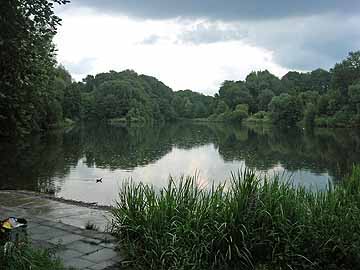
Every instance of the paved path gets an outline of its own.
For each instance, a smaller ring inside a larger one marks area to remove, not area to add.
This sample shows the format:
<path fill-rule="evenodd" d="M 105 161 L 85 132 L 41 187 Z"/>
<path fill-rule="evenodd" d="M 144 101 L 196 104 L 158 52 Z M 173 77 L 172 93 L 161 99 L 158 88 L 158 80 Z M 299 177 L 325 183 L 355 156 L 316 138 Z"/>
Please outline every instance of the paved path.
<path fill-rule="evenodd" d="M 58 248 L 57 256 L 62 259 L 66 267 L 74 267 L 77 269 L 90 269 L 94 270 L 107 269 L 119 269 L 121 258 L 119 254 L 115 249 L 115 238 L 106 233 L 93 231 L 84 229 L 85 225 L 88 221 L 95 224 L 103 231 L 107 226 L 110 215 L 107 211 L 99 209 L 66 203 L 66 202 L 55 201 L 34 193 L 14 191 L 0 191 L 0 220 L 10 216 L 22 217 L 28 220 L 28 233 L 34 245 L 47 248 Z"/>

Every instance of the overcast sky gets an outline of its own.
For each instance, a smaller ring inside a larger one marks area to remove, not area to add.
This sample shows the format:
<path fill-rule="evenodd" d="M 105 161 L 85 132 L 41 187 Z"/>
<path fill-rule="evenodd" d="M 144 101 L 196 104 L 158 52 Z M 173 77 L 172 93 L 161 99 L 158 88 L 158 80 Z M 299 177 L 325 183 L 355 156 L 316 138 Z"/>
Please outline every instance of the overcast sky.
<path fill-rule="evenodd" d="M 282 76 L 289 70 L 308 71 L 319 67 L 328 69 L 347 56 L 348 52 L 360 49 L 360 0 L 311 0 L 294 1 L 282 0 L 265 1 L 257 0 L 125 0 L 73 0 L 70 4 L 57 8 L 55 13 L 62 18 L 63 22 L 55 39 L 58 51 L 58 59 L 71 73 L 75 79 L 80 80 L 87 75 L 112 70 L 120 71 L 126 69 L 132 69 L 139 73 L 154 76 L 175 90 L 190 89 L 211 95 L 217 92 L 219 85 L 225 80 L 243 80 L 250 71 L 267 69 L 278 76 Z"/>

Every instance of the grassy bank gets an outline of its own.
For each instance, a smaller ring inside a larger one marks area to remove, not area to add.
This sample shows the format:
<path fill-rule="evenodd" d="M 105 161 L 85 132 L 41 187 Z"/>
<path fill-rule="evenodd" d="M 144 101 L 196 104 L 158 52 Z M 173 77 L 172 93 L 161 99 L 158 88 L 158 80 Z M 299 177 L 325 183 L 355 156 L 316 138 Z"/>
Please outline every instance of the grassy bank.
<path fill-rule="evenodd" d="M 199 189 L 193 176 L 176 181 L 170 180 L 168 186 L 159 192 L 147 185 L 130 183 L 124 186 L 120 192 L 116 209 L 112 211 L 115 219 L 115 232 L 128 252 L 129 258 L 133 266 L 146 269 L 207 269 L 211 268 L 244 269 L 356 269 L 360 262 L 360 167 L 354 167 L 352 175 L 346 178 L 341 185 L 330 187 L 326 192 L 316 193 L 307 191 L 302 188 L 295 188 L 275 177 L 272 181 L 257 176 L 249 171 L 233 175 L 227 186 L 221 185 L 208 189 Z"/>
<path fill-rule="evenodd" d="M 29 243 L 16 244 L 12 242 L 4 242 L 0 244 L 0 269 L 13 270 L 63 270 L 67 269 L 62 264 L 60 260 L 55 257 L 55 253 L 50 250 L 34 248 Z"/>

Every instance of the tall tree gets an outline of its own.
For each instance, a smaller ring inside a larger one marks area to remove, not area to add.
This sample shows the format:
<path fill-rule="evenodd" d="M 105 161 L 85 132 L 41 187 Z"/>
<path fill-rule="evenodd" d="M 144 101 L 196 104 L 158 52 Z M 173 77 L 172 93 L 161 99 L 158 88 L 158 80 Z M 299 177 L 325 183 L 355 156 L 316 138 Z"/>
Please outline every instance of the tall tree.
<path fill-rule="evenodd" d="M 350 102 L 351 105 L 355 110 L 358 115 L 360 115 L 360 81 L 359 83 L 351 85 L 349 88 L 349 92 Z"/>
<path fill-rule="evenodd" d="M 253 103 L 253 98 L 248 89 L 243 81 L 239 81 L 235 82 L 231 81 L 225 81 L 219 90 L 219 97 L 233 110 L 235 109 L 236 105 L 241 104 L 248 104 L 251 109 L 254 102 Z"/>
<path fill-rule="evenodd" d="M 296 97 L 284 93 L 279 96 L 274 97 L 269 105 L 270 110 L 273 123 L 282 126 L 294 126 L 302 117 L 302 107 L 300 103 Z"/>
<path fill-rule="evenodd" d="M 353 84 L 358 80 L 360 80 L 360 51 L 355 52 L 350 52 L 348 57 L 340 63 L 337 63 L 331 71 L 332 75 L 331 86 L 335 89 L 339 89 L 343 95 L 347 96 L 348 92 L 348 87 Z"/>
<path fill-rule="evenodd" d="M 55 75 L 54 70 L 55 61 L 54 56 L 54 47 L 52 40 L 61 21 L 59 17 L 55 16 L 53 9 L 54 3 L 63 4 L 67 3 L 67 0 L 55 0 L 51 1 L 43 0 L 2 0 L 0 12 L 0 116 L 0 135 L 11 136 L 22 135 L 30 132 L 35 129 L 42 129 L 47 127 L 49 119 L 48 110 L 54 101 L 49 86 Z"/>

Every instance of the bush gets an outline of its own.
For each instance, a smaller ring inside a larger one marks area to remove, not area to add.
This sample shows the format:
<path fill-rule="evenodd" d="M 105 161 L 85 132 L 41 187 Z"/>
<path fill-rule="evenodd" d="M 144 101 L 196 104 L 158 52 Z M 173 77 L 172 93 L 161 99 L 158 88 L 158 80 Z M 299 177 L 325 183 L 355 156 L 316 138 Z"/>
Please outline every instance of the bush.
<path fill-rule="evenodd" d="M 273 97 L 271 102 L 269 105 L 269 109 L 272 121 L 275 125 L 284 126 L 295 126 L 297 122 L 302 119 L 302 107 L 298 99 L 294 96 L 284 93 L 280 95 Z"/>
<path fill-rule="evenodd" d="M 295 188 L 287 182 L 282 182 L 278 176 L 273 179 L 261 178 L 249 171 L 232 175 L 231 181 L 225 184 L 214 186 L 209 190 L 198 187 L 196 177 L 183 178 L 176 184 L 174 180 L 170 179 L 168 186 L 158 191 L 149 185 L 129 183 L 125 184 L 120 192 L 116 207 L 112 212 L 115 221 L 114 230 L 126 249 L 133 265 L 142 266 L 146 269 L 206 269 L 227 267 L 237 269 L 314 269 L 357 269 L 360 262 L 360 180 L 360 167 L 354 167 L 353 174 L 344 180 L 343 184 L 334 187 L 330 185 L 327 191 L 316 193 L 307 191 L 303 188 Z"/>
<path fill-rule="evenodd" d="M 253 115 L 252 117 L 256 119 L 263 119 L 267 116 L 267 112 L 264 111 L 260 111 L 254 114 Z"/>
<path fill-rule="evenodd" d="M 316 107 L 311 102 L 307 107 L 304 114 L 304 122 L 307 127 L 313 127 L 315 123 L 316 111 Z"/>
<path fill-rule="evenodd" d="M 315 126 L 322 127 L 328 127 L 328 121 L 329 117 L 316 117 L 315 120 Z"/>
<path fill-rule="evenodd" d="M 229 117 L 230 119 L 231 113 L 232 112 L 227 111 L 226 112 L 219 114 L 216 119 L 218 120 L 216 121 L 220 121 L 224 122 L 228 121 Z"/>
<path fill-rule="evenodd" d="M 334 117 L 329 116 L 327 117 L 319 117 L 315 118 L 315 125 L 319 127 L 343 127 L 347 126 L 346 122 L 342 122 L 337 119 Z"/>
<path fill-rule="evenodd" d="M 360 125 L 360 114 L 357 114 L 353 116 L 351 120 L 351 124 L 352 126 L 356 126 L 359 127 Z"/>
<path fill-rule="evenodd" d="M 231 112 L 229 116 L 226 120 L 232 122 L 236 122 L 241 123 L 243 119 L 247 118 L 248 116 L 248 114 L 244 111 L 238 110 L 234 110 L 236 111 Z"/>
<path fill-rule="evenodd" d="M 346 111 L 341 110 L 341 111 L 336 112 L 335 116 L 334 114 L 334 119 L 336 123 L 337 126 L 345 126 L 350 123 L 350 118 L 351 114 Z"/>
<path fill-rule="evenodd" d="M 246 104 L 238 104 L 235 109 L 234 111 L 226 110 L 225 112 L 218 114 L 214 114 L 208 117 L 210 118 L 207 118 L 211 121 L 228 122 L 236 122 L 241 123 L 243 119 L 247 118 L 248 116 L 248 105 Z"/>
<path fill-rule="evenodd" d="M 50 250 L 32 248 L 29 243 L 16 244 L 12 242 L 7 242 L 5 243 L 0 243 L 0 269 L 13 270 L 63 270 L 65 269 L 62 264 L 60 260 L 55 257 L 55 253 Z"/>

